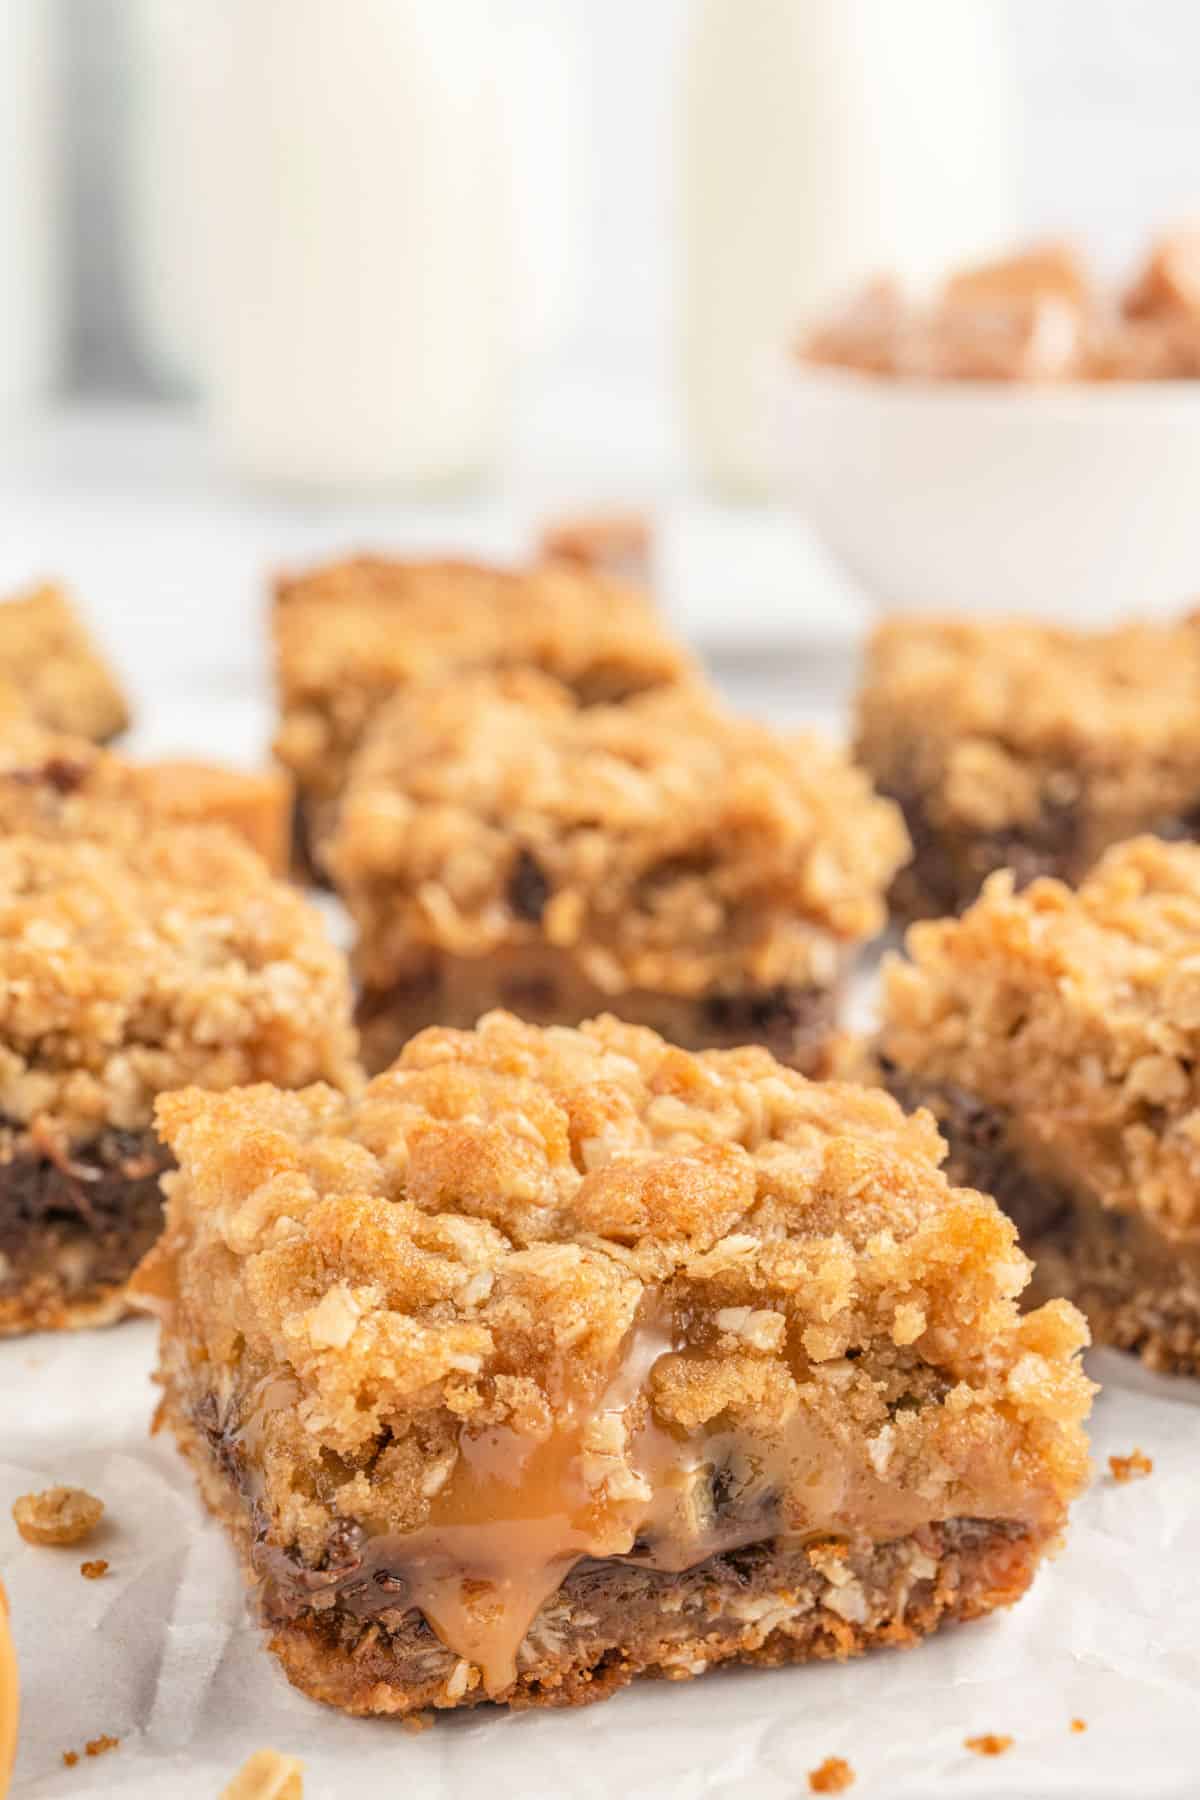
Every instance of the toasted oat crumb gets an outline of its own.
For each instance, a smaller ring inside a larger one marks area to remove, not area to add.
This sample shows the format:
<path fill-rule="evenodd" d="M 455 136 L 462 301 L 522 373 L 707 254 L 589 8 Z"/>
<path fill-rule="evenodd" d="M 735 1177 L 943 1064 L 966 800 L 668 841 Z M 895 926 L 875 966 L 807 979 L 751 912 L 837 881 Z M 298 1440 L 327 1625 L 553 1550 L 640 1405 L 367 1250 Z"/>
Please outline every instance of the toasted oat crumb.
<path fill-rule="evenodd" d="M 86 1755 L 91 1758 L 98 1757 L 118 1747 L 121 1740 L 115 1736 L 107 1734 L 103 1734 L 85 1744 Z"/>
<path fill-rule="evenodd" d="M 1153 1461 L 1140 1448 L 1136 1448 L 1127 1456 L 1113 1455 L 1109 1456 L 1109 1466 L 1113 1479 L 1121 1485 L 1134 1480 L 1147 1478 L 1153 1472 Z"/>
<path fill-rule="evenodd" d="M 80 1571 L 84 1578 L 91 1580 L 97 1580 L 101 1578 L 108 1572 L 109 1565 L 106 1559 L 96 1559 L 83 1561 L 80 1566 Z"/>
<path fill-rule="evenodd" d="M 73 1767 L 79 1762 L 79 1753 L 73 1750 L 69 1749 L 62 1752 L 62 1761 L 65 1767 Z"/>
<path fill-rule="evenodd" d="M 992 1757 L 1002 1755 L 1012 1747 L 1014 1740 L 1010 1735 L 989 1733 L 964 1739 L 965 1747 L 978 1755 Z"/>
<path fill-rule="evenodd" d="M 840 1757 L 827 1757 L 817 1769 L 809 1772 L 808 1779 L 810 1791 L 822 1794 L 834 1794 L 844 1792 L 855 1783 L 856 1776 L 850 1764 Z"/>
<path fill-rule="evenodd" d="M 298 1758 L 284 1755 L 272 1748 L 263 1748 L 254 1753 L 222 1791 L 220 1800 L 303 1800 L 303 1764 Z"/>
<path fill-rule="evenodd" d="M 1070 1730 L 1074 1733 L 1084 1733 L 1087 1729 L 1087 1723 L 1084 1719 L 1076 1717 L 1071 1720 L 1070 1725 Z"/>
<path fill-rule="evenodd" d="M 23 1495 L 13 1504 L 12 1515 L 22 1538 L 28 1543 L 39 1546 L 57 1546 L 72 1545 L 82 1541 L 95 1529 L 104 1511 L 103 1502 L 83 1489 L 64 1486 L 55 1486 L 38 1493 Z"/>

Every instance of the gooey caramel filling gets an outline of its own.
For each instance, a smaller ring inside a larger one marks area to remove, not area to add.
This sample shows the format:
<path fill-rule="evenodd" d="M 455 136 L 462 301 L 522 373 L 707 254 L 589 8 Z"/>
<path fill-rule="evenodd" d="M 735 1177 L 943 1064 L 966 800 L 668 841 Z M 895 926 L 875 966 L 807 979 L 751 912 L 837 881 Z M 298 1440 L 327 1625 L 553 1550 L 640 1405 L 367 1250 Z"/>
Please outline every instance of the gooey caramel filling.
<path fill-rule="evenodd" d="M 408 1532 L 368 1534 L 348 1563 L 326 1570 L 303 1570 L 284 1551 L 261 1542 L 254 1551 L 256 1568 L 278 1590 L 320 1610 L 333 1606 L 363 1619 L 418 1609 L 447 1650 L 479 1669 L 486 1694 L 499 1696 L 516 1680 L 520 1648 L 542 1608 L 581 1559 L 615 1560 L 664 1572 L 682 1572 L 717 1554 L 771 1538 L 801 1544 L 821 1537 L 862 1535 L 884 1543 L 951 1516 L 1006 1518 L 1034 1524 L 1049 1502 L 993 1451 L 980 1453 L 956 1486 L 953 1512 L 944 1488 L 933 1494 L 885 1480 L 859 1438 L 852 1448 L 815 1414 L 799 1407 L 775 1435 L 718 1421 L 690 1433 L 659 1421 L 650 1402 L 650 1376 L 660 1357 L 689 1353 L 672 1330 L 666 1309 L 652 1296 L 642 1309 L 599 1396 L 570 1393 L 549 1436 L 538 1441 L 505 1426 L 463 1432 L 454 1469 L 434 1497 L 425 1524 Z M 264 1412 L 296 1401 L 295 1382 L 278 1376 L 265 1383 L 239 1437 L 251 1456 Z"/>

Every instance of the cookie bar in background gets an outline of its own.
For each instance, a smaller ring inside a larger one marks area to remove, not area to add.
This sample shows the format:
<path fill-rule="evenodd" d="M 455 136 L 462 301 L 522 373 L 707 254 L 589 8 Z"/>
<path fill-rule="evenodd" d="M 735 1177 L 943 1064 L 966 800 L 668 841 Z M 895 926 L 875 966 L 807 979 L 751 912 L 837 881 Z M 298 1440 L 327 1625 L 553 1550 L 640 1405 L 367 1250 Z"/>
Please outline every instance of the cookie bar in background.
<path fill-rule="evenodd" d="M 347 973 L 316 914 L 296 892 L 270 876 L 261 859 L 222 830 L 179 826 L 112 843 L 0 832 L 0 1333 L 107 1322 L 125 1311 L 124 1281 L 156 1237 L 161 1221 L 160 1175 L 171 1159 L 153 1130 L 153 1105 L 160 1092 L 191 1083 L 216 1088 L 263 1079 L 287 1088 L 323 1079 L 347 1087 L 356 1080 Z"/>
<path fill-rule="evenodd" d="M 60 839 L 96 839 L 116 846 L 138 843 L 148 830 L 167 823 L 222 825 L 256 849 L 274 873 L 287 873 L 292 792 L 286 775 L 276 768 L 252 773 L 184 759 L 140 764 L 84 740 L 48 732 L 24 719 L 0 720 L 0 833 L 23 833 Z"/>
<path fill-rule="evenodd" d="M 1086 1312 L 1096 1341 L 1136 1352 L 1152 1368 L 1200 1374 L 1200 848 L 1146 838 L 1112 848 L 1076 891 L 1048 878 L 1014 894 L 1011 874 L 995 874 L 963 918 L 913 925 L 906 939 L 910 960 L 888 959 L 877 1050 L 884 1080 L 904 1104 L 929 1106 L 950 1143 L 950 1178 L 984 1188 L 1010 1213 L 1036 1266 L 1034 1292 L 1069 1296 Z"/>
<path fill-rule="evenodd" d="M 887 620 L 873 634 L 857 705 L 856 754 L 881 790 L 900 804 L 914 844 L 913 860 L 899 875 L 891 898 L 901 918 L 957 913 L 974 898 L 987 874 L 1009 866 L 1019 886 L 1040 873 L 1079 879 L 1109 845 L 1144 831 L 1175 839 L 1200 836 L 1200 617 L 1082 632 L 1019 620 L 966 620 L 908 614 Z"/>
<path fill-rule="evenodd" d="M 301 863 L 317 872 L 320 841 L 331 827 L 351 756 L 378 707 L 398 690 L 448 670 L 523 665 L 544 669 L 569 685 L 583 704 L 612 703 L 650 688 L 698 678 L 696 665 L 682 646 L 667 633 L 642 592 L 594 571 L 558 563 L 518 571 L 454 562 L 408 562 L 362 557 L 282 579 L 276 584 L 272 617 L 281 721 L 274 750 L 297 783 L 297 844 Z"/>
<path fill-rule="evenodd" d="M 927 1115 L 909 1119 L 880 1091 L 810 1083 L 756 1048 L 691 1055 L 609 1017 L 576 1030 L 543 1030 L 495 1013 L 472 1032 L 426 1031 L 355 1101 L 325 1090 L 174 1094 L 159 1102 L 159 1124 L 178 1162 L 163 1239 L 136 1279 L 137 1297 L 162 1311 L 163 1414 L 241 1550 L 274 1651 L 307 1694 L 359 1714 L 478 1704 L 565 1705 L 603 1698 L 645 1671 L 681 1680 L 727 1660 L 772 1666 L 913 1642 L 947 1620 L 973 1618 L 1018 1599 L 1060 1533 L 1087 1472 L 1082 1318 L 1063 1301 L 1021 1318 L 1014 1303 L 1029 1274 L 1011 1224 L 989 1198 L 949 1187 L 938 1166 L 943 1147 Z"/>
<path fill-rule="evenodd" d="M 19 597 L 0 601 L 0 717 L 7 714 L 12 697 L 18 698 L 33 719 L 48 728 L 103 743 L 119 735 L 130 724 L 129 708 L 117 681 L 62 589 L 48 584 Z"/>
<path fill-rule="evenodd" d="M 822 1070 L 837 1022 L 839 990 L 853 954 L 885 923 L 884 893 L 908 849 L 899 814 L 844 757 L 813 737 L 787 736 L 728 714 L 701 691 L 647 693 L 618 705 L 585 705 L 567 686 L 527 670 L 460 677 L 402 695 L 380 714 L 352 768 L 327 862 L 355 925 L 364 1048 L 370 1069 L 384 1066 L 413 1032 L 429 1023 L 469 1026 L 487 1009 L 502 1005 L 540 1024 L 571 1024 L 607 1008 L 692 1049 L 759 1041 L 808 1074 Z"/>

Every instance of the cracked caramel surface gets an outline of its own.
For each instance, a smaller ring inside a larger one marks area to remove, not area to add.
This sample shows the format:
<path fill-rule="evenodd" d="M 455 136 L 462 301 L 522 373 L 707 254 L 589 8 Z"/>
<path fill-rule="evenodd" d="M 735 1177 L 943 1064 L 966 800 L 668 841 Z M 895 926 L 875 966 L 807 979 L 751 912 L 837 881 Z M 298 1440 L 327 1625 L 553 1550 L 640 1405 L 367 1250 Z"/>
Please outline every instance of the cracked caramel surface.
<path fill-rule="evenodd" d="M 986 1197 L 949 1188 L 937 1165 L 943 1148 L 928 1114 L 908 1117 L 880 1091 L 807 1082 L 758 1049 L 691 1055 L 613 1019 L 543 1031 L 493 1013 L 473 1032 L 425 1031 L 355 1100 L 321 1087 L 288 1095 L 261 1085 L 220 1095 L 191 1090 L 162 1097 L 157 1120 L 181 1167 L 168 1181 L 168 1227 L 136 1284 L 164 1316 L 163 1365 L 176 1410 L 206 1421 L 244 1467 L 271 1542 L 315 1568 L 352 1525 L 377 1538 L 478 1518 L 472 1508 L 506 1493 L 504 1466 L 526 1467 L 530 1483 L 563 1481 L 567 1449 L 616 1554 L 631 1549 L 649 1442 L 678 1461 L 689 1444 L 745 1442 L 769 1462 L 772 1445 L 821 1443 L 820 1480 L 844 1530 L 868 1532 L 887 1518 L 1007 1517 L 1055 1534 L 1087 1468 L 1081 1422 L 1091 1392 L 1074 1359 L 1086 1333 L 1078 1313 L 1061 1301 L 1019 1318 L 1014 1300 L 1029 1276 L 1011 1224 Z M 770 1503 L 799 1531 L 814 1496 L 785 1477 Z M 567 1412 L 582 1432 L 563 1444 Z"/>
<path fill-rule="evenodd" d="M 1111 848 L 1076 891 L 1055 880 L 1041 880 L 1015 895 L 1010 875 L 996 874 L 961 919 L 921 923 L 907 933 L 908 960 L 887 959 L 879 1048 L 904 1076 L 928 1087 L 953 1087 L 1009 1114 L 1016 1140 L 1033 1166 L 1107 1208 L 1144 1214 L 1169 1236 L 1194 1242 L 1200 1235 L 1200 847 L 1144 838 Z"/>
<path fill-rule="evenodd" d="M 350 755 L 381 703 L 397 690 L 449 671 L 478 667 L 525 665 L 544 669 L 571 686 L 585 700 L 619 699 L 651 687 L 698 679 L 697 666 L 686 650 L 665 631 L 643 593 L 595 570 L 558 564 L 515 570 L 451 561 L 397 561 L 364 556 L 283 578 L 276 584 L 273 623 L 281 720 L 275 752 L 316 806 L 338 795 Z"/>
<path fill-rule="evenodd" d="M 728 714 L 696 690 L 650 693 L 614 706 L 584 706 L 560 683 L 525 669 L 440 683 L 398 698 L 381 714 L 355 762 L 327 862 L 359 928 L 357 967 L 368 987 L 385 988 L 412 974 L 431 950 L 469 958 L 540 943 L 561 952 L 604 994 L 640 988 L 694 996 L 720 985 L 759 988 L 836 979 L 844 947 L 873 936 L 885 923 L 883 892 L 908 850 L 898 811 L 838 752 L 810 735 L 785 735 Z"/>
<path fill-rule="evenodd" d="M 44 726 L 99 742 L 115 736 L 129 724 L 129 710 L 116 680 L 63 591 L 49 584 L 0 604 L 0 716 L 19 707 Z"/>
<path fill-rule="evenodd" d="M 270 877 L 261 859 L 220 830 L 181 826 L 150 833 L 137 844 L 50 840 L 29 835 L 0 836 L 0 1117 L 11 1126 L 30 1127 L 49 1143 L 85 1141 L 108 1127 L 134 1131 L 148 1126 L 156 1094 L 192 1082 L 219 1087 L 262 1078 L 295 1087 L 321 1078 L 344 1086 L 355 1080 L 349 987 L 343 961 L 327 938 L 322 921 L 298 894 Z"/>
<path fill-rule="evenodd" d="M 1094 849 L 1200 802 L 1200 617 L 1083 633 L 1022 620 L 975 621 L 913 614 L 886 621 L 873 633 L 857 707 L 857 751 L 864 764 L 889 791 L 916 795 L 935 824 L 984 832 L 1029 825 L 1048 809 L 1074 813 Z"/>

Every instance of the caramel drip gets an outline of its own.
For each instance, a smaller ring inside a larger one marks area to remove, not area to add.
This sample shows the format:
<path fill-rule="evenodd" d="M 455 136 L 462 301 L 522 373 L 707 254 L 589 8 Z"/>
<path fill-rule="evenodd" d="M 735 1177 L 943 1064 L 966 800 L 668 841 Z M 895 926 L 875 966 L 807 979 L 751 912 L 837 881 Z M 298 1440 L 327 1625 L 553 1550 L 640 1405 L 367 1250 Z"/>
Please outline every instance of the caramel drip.
<path fill-rule="evenodd" d="M 7 1595 L 0 1583 L 0 1800 L 7 1794 L 16 1752 L 19 1715 L 19 1689 L 17 1663 L 9 1625 Z"/>

